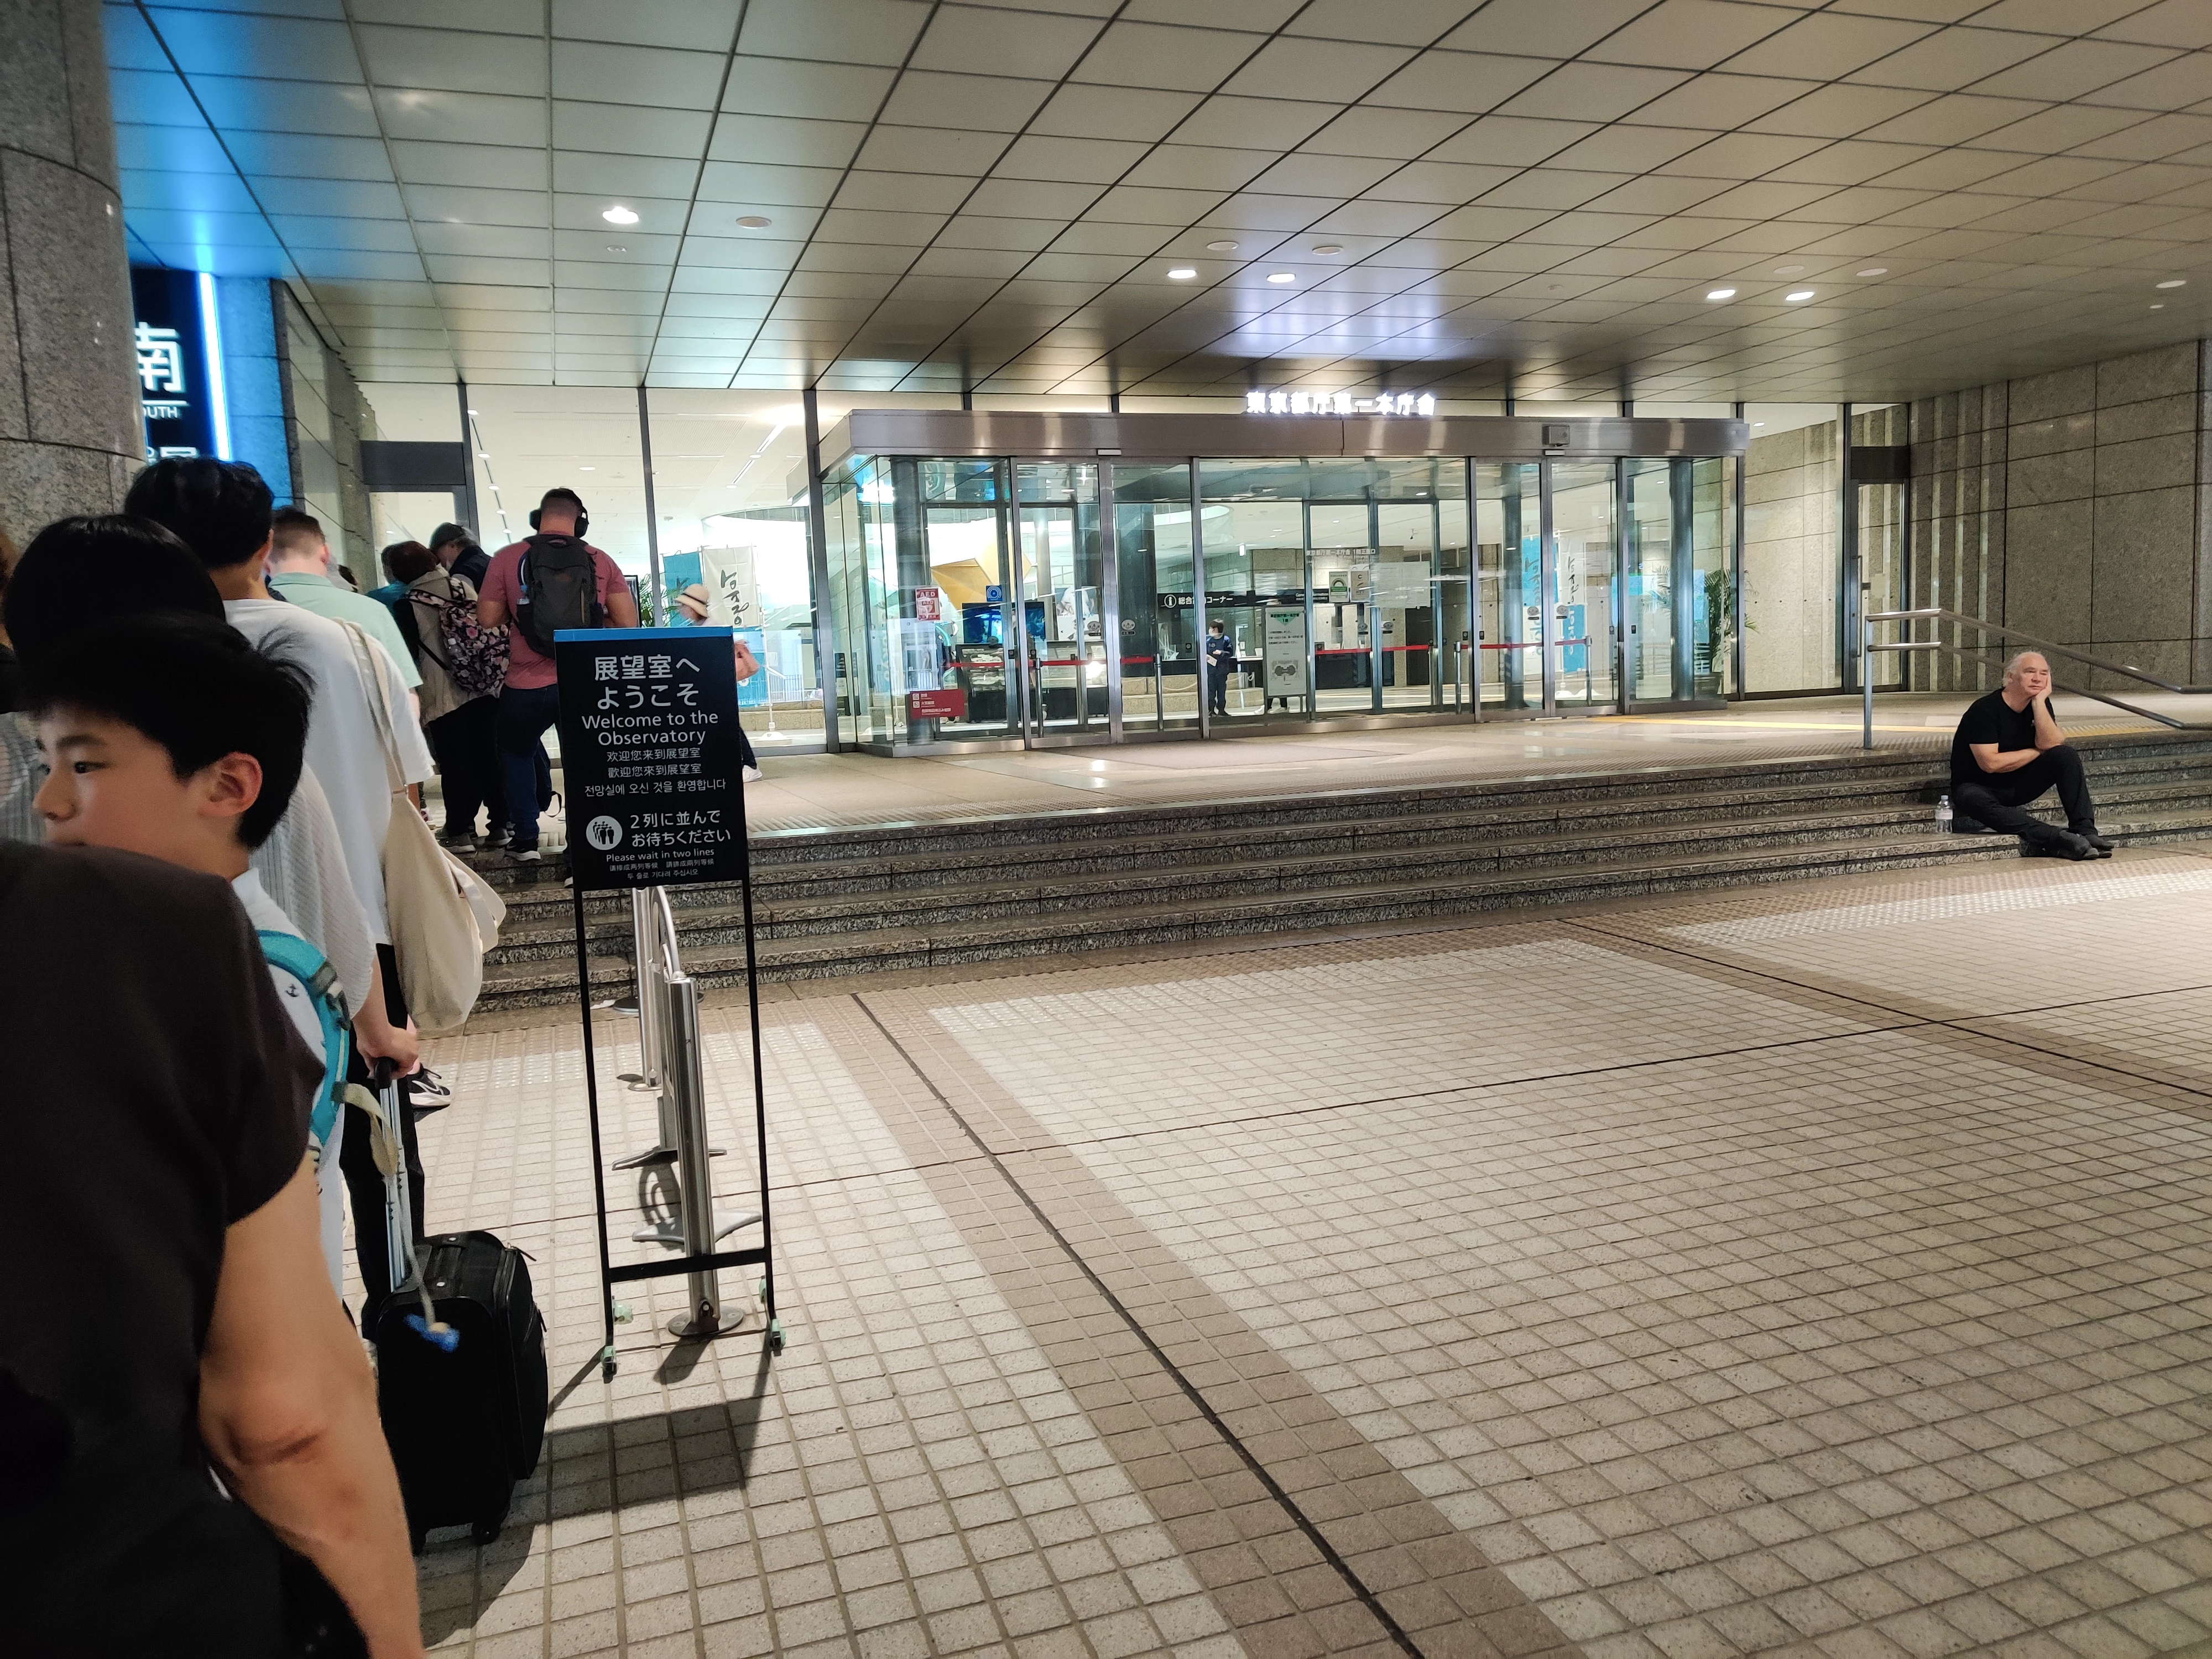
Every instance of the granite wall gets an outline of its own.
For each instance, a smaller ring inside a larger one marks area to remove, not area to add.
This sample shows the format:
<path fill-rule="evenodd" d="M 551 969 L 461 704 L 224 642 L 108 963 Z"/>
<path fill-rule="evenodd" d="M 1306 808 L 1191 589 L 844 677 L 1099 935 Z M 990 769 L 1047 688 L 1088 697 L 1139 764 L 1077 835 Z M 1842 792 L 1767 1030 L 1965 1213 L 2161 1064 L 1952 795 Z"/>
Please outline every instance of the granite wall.
<path fill-rule="evenodd" d="M 2181 681 L 2212 681 L 2212 346 L 2196 342 L 1921 401 L 1914 406 L 1915 593 L 1918 602 L 1954 609 Z M 1996 683 L 1988 668 L 1954 661 L 1930 665 L 1919 684 L 1965 689 Z M 2115 690 L 2128 682 L 2100 675 L 2092 683 Z"/>
<path fill-rule="evenodd" d="M 99 0 L 0 0 L 0 525 L 20 543 L 46 521 L 66 514 L 113 510 L 143 457 L 133 322 Z"/>
<path fill-rule="evenodd" d="M 1753 695 L 1830 690 L 1838 686 L 1836 605 L 1838 496 L 1838 422 L 1833 420 L 1753 438 L 1745 458 L 1745 536 L 1741 605 L 1746 628 L 1744 690 Z"/>
<path fill-rule="evenodd" d="M 276 317 L 275 340 L 282 362 L 292 500 L 319 520 L 337 562 L 350 568 L 362 590 L 376 587 L 386 580 L 373 540 L 369 495 L 361 474 L 361 443 L 377 436 L 374 413 L 339 354 L 327 348 L 305 312 L 281 283 L 270 286 Z"/>

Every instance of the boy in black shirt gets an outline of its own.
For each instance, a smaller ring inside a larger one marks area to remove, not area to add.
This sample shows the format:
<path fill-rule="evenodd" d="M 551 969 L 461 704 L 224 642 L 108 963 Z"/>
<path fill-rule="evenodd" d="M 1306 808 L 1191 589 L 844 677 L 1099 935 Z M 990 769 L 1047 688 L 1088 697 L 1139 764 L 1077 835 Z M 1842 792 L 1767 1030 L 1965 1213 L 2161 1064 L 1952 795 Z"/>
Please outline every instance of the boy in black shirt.
<path fill-rule="evenodd" d="M 2057 726 L 2049 702 L 2052 675 L 2043 656 L 2029 651 L 2017 654 L 2007 664 L 2003 687 L 1972 702 L 1957 728 L 1951 755 L 1951 794 L 1956 812 L 1993 832 L 2018 835 L 2024 855 L 2088 859 L 2110 856 L 2113 843 L 2099 834 L 2081 761 Z M 2069 823 L 2064 831 L 2039 819 L 2023 809 L 2056 787 Z"/>

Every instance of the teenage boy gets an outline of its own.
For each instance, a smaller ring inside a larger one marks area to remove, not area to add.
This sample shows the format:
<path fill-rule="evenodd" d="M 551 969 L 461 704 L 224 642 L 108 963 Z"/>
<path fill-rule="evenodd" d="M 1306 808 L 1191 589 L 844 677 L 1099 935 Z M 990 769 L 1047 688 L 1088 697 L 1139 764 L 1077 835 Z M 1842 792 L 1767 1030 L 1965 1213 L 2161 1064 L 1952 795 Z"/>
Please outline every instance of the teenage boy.
<path fill-rule="evenodd" d="M 479 592 L 478 618 L 488 628 L 511 623 L 509 665 L 495 722 L 502 783 L 512 827 L 509 855 L 520 863 L 538 863 L 539 794 L 537 770 L 539 739 L 558 718 L 558 696 L 552 651 L 553 634 L 560 629 L 639 626 L 639 613 L 626 581 L 610 556 L 582 540 L 588 524 L 580 497 L 560 487 L 547 492 L 531 516 L 534 534 L 495 553 Z M 544 616 L 556 592 L 564 602 L 564 612 Z"/>
<path fill-rule="evenodd" d="M 284 811 L 301 777 L 309 709 L 305 688 L 295 673 L 256 653 L 234 629 L 210 618 L 172 612 L 125 620 L 78 634 L 40 663 L 28 698 L 49 772 L 34 800 L 49 845 L 105 847 L 139 853 L 228 880 L 264 942 L 282 1004 L 307 1047 L 325 1062 L 310 1117 L 325 1261 L 335 1292 L 343 1297 L 343 1212 L 336 1091 L 347 1073 L 343 1005 L 329 982 L 314 982 L 321 953 L 290 950 L 285 939 L 306 944 L 295 924 L 268 896 L 249 863 Z M 306 970 L 278 965 L 289 957 Z"/>
<path fill-rule="evenodd" d="M 328 800 L 374 940 L 383 993 L 394 1025 L 407 1026 L 398 964 L 392 945 L 382 872 L 382 849 L 394 803 L 386 754 L 371 698 L 381 700 L 385 726 L 395 734 L 403 783 L 417 784 L 431 776 L 432 765 L 398 666 L 381 646 L 329 619 L 270 597 L 259 574 L 271 542 L 272 497 L 257 471 L 244 464 L 198 459 L 161 461 L 140 472 L 126 495 L 126 510 L 164 524 L 197 554 L 223 600 L 226 617 L 250 641 L 304 669 L 312 684 L 307 758 Z M 348 1106 L 341 1157 L 352 1201 L 357 1263 L 372 1303 L 388 1291 L 384 1222 L 384 1182 L 374 1163 L 368 1115 Z M 411 1111 L 402 1121 L 416 1235 L 421 1236 L 425 1189 Z"/>

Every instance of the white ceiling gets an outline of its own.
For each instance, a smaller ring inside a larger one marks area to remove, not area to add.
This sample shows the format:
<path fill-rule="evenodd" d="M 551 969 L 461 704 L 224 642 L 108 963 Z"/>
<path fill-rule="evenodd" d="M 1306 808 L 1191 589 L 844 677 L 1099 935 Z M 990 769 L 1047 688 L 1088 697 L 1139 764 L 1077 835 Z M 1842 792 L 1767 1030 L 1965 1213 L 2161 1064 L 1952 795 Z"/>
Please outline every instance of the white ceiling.
<path fill-rule="evenodd" d="M 234 0 L 106 6 L 133 257 L 289 279 L 362 380 L 782 391 L 1216 395 L 1253 383 L 1388 383 L 1463 398 L 1715 400 L 1900 397 L 2160 343 L 2205 331 L 2212 258 L 2212 6 L 2201 0 Z"/>

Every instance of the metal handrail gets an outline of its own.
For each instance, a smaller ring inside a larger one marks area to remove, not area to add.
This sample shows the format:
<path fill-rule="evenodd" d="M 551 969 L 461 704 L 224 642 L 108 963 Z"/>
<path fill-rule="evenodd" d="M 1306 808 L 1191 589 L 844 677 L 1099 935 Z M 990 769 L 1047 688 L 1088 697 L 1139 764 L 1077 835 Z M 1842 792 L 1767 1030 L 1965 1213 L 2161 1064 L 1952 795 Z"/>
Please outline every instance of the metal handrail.
<path fill-rule="evenodd" d="M 2135 666 L 2118 664 L 2024 632 L 1946 609 L 1930 608 L 1869 614 L 1864 619 L 1868 623 L 1928 618 L 1950 621 L 2029 646 L 2042 653 L 2063 656 L 2093 667 L 2132 678 L 2176 695 L 2212 695 L 2212 684 L 2185 684 L 2173 683 Z M 1964 651 L 1966 647 L 1945 647 L 1931 641 L 1937 647 Z M 1893 645 L 1876 649 L 1897 649 Z"/>
<path fill-rule="evenodd" d="M 1979 653 L 1988 647 L 1953 645 L 1937 640 L 1877 642 L 1874 636 L 1877 623 L 1904 623 L 1909 634 L 1912 622 L 1922 619 L 1950 622 L 2025 645 L 2045 655 L 2056 655 L 2145 684 L 2171 694 L 2187 696 L 2212 695 L 2212 685 L 2177 684 L 2131 665 L 2118 664 L 2009 628 L 1939 606 L 1886 612 L 1863 612 L 1860 674 L 1863 700 L 1863 751 L 1874 748 L 1874 695 L 1873 658 L 1876 653 L 1930 650 L 1980 660 Z M 2174 730 L 2210 730 L 2084 687 L 2058 682 L 2053 676 L 2053 690 L 2103 703 Z M 1870 592 L 1871 584 L 1862 584 L 1862 593 Z"/>

